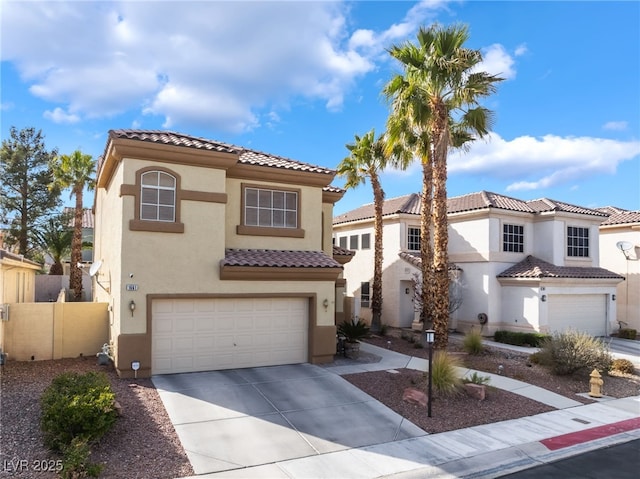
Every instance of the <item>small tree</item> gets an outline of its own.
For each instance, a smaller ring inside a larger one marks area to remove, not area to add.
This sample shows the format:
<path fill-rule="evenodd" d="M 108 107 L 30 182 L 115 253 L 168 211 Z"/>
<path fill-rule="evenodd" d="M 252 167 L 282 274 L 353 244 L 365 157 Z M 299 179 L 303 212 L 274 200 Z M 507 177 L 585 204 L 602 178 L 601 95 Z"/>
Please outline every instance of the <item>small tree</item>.
<path fill-rule="evenodd" d="M 33 128 L 25 128 L 19 131 L 11 126 L 9 139 L 3 140 L 0 152 L 0 225 L 8 230 L 4 241 L 9 246 L 16 246 L 17 252 L 31 259 L 34 254 L 36 231 L 60 204 L 60 188 L 50 186 L 54 177 L 49 163 L 57 154 L 56 150 L 47 151 L 41 131 Z"/>
<path fill-rule="evenodd" d="M 463 280 L 457 275 L 450 279 L 449 288 L 449 313 L 451 314 L 460 308 L 463 302 L 463 294 L 466 286 Z M 414 273 L 412 280 L 414 294 L 413 298 L 414 306 L 414 311 L 419 312 L 423 311 L 422 294 L 422 278 L 420 273 Z"/>
<path fill-rule="evenodd" d="M 62 261 L 71 251 L 71 247 L 73 235 L 73 229 L 69 227 L 69 215 L 63 214 L 49 219 L 45 225 L 38 231 L 36 237 L 37 244 L 43 252 L 48 254 L 54 262 L 49 271 L 49 275 L 63 275 L 63 269 Z"/>

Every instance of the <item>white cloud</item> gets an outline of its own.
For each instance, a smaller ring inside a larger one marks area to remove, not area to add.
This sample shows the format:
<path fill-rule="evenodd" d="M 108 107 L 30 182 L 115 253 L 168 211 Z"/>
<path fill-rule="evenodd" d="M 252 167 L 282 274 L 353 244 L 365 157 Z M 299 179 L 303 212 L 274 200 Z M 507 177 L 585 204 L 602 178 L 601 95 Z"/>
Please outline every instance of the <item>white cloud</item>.
<path fill-rule="evenodd" d="M 58 107 L 53 110 L 54 111 L 47 110 L 43 113 L 43 117 L 54 122 L 58 124 L 72 124 L 80 122 L 80 117 L 75 114 L 65 112 L 62 108 Z"/>
<path fill-rule="evenodd" d="M 613 174 L 621 162 L 633 159 L 640 155 L 640 141 L 621 141 L 590 137 L 563 137 L 548 135 L 539 138 L 522 136 L 509 141 L 492 132 L 487 141 L 481 140 L 474 143 L 468 152 L 451 152 L 449 159 L 449 173 L 454 174 L 468 174 L 482 176 L 490 176 L 509 182 L 507 191 L 532 190 L 573 182 L 577 179 L 604 174 Z"/>
<path fill-rule="evenodd" d="M 514 67 L 515 62 L 511 56 L 503 46 L 499 44 L 494 44 L 490 46 L 482 49 L 483 59 L 482 63 L 474 70 L 479 71 L 483 71 L 503 78 L 507 80 L 516 78 L 516 71 Z"/>
<path fill-rule="evenodd" d="M 612 121 L 605 123 L 602 128 L 606 130 L 610 130 L 621 131 L 626 130 L 628 127 L 628 122 L 624 121 Z"/>
<path fill-rule="evenodd" d="M 518 46 L 517 46 L 514 52 L 514 55 L 517 56 L 521 56 L 527 53 L 528 51 L 526 44 L 522 44 Z"/>
<path fill-rule="evenodd" d="M 355 80 L 374 69 L 376 56 L 382 54 L 387 43 L 411 34 L 429 13 L 442 6 L 444 2 L 424 1 L 413 6 L 402 21 L 379 33 L 363 30 L 348 32 L 348 6 L 339 2 L 155 2 L 152 9 L 148 2 L 8 2 L 3 5 L 2 25 L 3 41 L 2 60 L 12 62 L 33 95 L 61 106 L 46 115 L 51 118 L 62 118 L 65 110 L 79 117 L 109 117 L 131 110 L 164 117 L 164 125 L 207 125 L 235 131 L 255 128 L 260 110 L 284 107 L 295 97 L 324 102 L 328 110 L 339 110 Z"/>

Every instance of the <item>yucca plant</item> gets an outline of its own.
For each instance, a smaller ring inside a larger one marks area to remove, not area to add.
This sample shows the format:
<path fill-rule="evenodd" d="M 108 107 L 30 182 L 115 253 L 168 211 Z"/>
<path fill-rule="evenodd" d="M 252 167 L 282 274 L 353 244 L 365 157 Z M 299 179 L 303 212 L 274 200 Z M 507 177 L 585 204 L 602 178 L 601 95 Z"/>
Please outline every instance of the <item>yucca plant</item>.
<path fill-rule="evenodd" d="M 355 317 L 350 320 L 346 320 L 341 323 L 338 327 L 338 333 L 346 338 L 346 342 L 354 343 L 365 337 L 369 332 L 369 328 L 365 322 L 361 319 Z"/>

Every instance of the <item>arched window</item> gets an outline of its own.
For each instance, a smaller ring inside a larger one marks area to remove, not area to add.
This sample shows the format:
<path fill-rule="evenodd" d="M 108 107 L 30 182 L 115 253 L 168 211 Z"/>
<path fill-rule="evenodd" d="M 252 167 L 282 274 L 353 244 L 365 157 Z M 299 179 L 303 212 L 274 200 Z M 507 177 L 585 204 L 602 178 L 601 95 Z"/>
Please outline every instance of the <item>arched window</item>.
<path fill-rule="evenodd" d="M 141 176 L 140 215 L 140 219 L 148 221 L 176 222 L 176 178 L 168 173 L 161 171 L 146 171 Z"/>

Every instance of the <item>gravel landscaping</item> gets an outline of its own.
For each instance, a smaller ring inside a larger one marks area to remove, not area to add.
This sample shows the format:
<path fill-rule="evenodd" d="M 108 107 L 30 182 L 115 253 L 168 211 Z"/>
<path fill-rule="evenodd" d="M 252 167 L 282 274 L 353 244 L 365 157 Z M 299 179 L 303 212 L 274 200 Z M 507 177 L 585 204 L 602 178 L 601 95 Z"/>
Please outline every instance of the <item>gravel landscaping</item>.
<path fill-rule="evenodd" d="M 122 409 L 122 414 L 115 426 L 93 449 L 91 461 L 106 464 L 101 477 L 151 479 L 174 478 L 192 475 L 193 471 L 152 382 L 148 379 L 119 379 L 111 366 L 97 366 L 95 358 L 78 358 L 57 361 L 9 362 L 0 371 L 0 476 L 31 478 L 53 478 L 57 473 L 42 470 L 43 461 L 59 459 L 44 447 L 40 430 L 40 396 L 55 376 L 65 371 L 85 372 L 102 371 L 107 373 Z M 426 377 L 422 372 L 402 369 L 395 374 L 385 371 L 350 375 L 345 378 L 425 430 L 433 433 L 526 416 L 554 410 L 548 406 L 515 394 L 489 387 L 485 401 L 479 401 L 464 395 L 448 398 L 433 397 L 432 418 L 428 418 L 426 407 L 401 400 L 405 387 L 426 391 Z M 479 356 L 462 356 L 466 367 L 495 373 L 500 364 L 506 376 L 540 386 L 584 403 L 593 401 L 576 394 L 588 392 L 588 380 L 554 376 L 538 365 L 529 363 L 527 354 L 490 348 Z M 625 397 L 639 394 L 640 376 L 604 377 L 604 393 L 614 397 Z M 414 356 L 427 357 L 428 351 L 398 337 L 372 337 L 368 342 Z M 459 338 L 452 337 L 449 350 L 453 352 L 462 350 Z"/>

